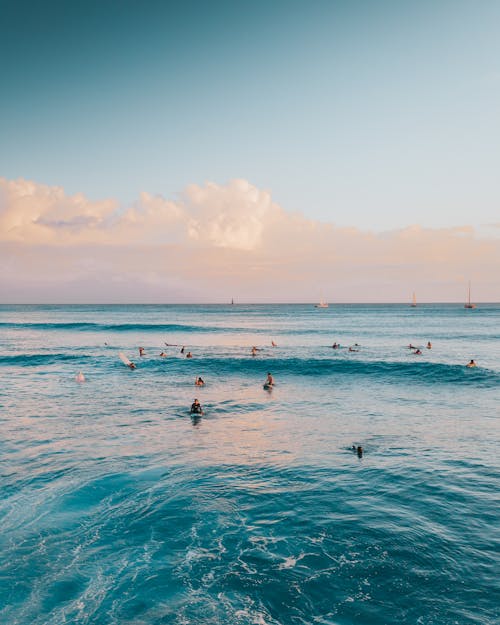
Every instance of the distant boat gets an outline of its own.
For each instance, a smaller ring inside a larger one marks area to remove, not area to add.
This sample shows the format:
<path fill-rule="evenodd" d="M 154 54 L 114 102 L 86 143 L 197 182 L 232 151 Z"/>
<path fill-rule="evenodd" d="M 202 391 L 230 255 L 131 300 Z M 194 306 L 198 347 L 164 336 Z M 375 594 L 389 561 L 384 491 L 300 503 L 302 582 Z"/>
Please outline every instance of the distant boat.
<path fill-rule="evenodd" d="M 416 297 L 415 292 L 413 292 L 412 303 L 411 302 L 411 307 L 417 307 Z"/>
<path fill-rule="evenodd" d="M 315 308 L 328 308 L 329 306 L 330 305 L 323 300 L 322 298 L 319 303 L 315 305 Z"/>
<path fill-rule="evenodd" d="M 467 309 L 472 309 L 476 308 L 476 305 L 472 303 L 471 302 L 471 298 L 470 294 L 471 294 L 470 282 L 469 280 L 468 289 L 468 299 L 467 303 L 464 304 L 464 308 Z"/>
<path fill-rule="evenodd" d="M 231 305 L 234 305 L 234 299 L 231 300 Z"/>

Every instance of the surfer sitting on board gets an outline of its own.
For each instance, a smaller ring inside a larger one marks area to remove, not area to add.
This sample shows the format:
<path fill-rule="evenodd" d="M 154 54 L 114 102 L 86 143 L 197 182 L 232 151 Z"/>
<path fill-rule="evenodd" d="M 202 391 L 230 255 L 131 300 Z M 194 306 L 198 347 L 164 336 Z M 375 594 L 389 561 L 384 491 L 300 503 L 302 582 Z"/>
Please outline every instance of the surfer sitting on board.
<path fill-rule="evenodd" d="M 200 403 L 198 399 L 194 399 L 194 401 L 192 405 L 190 410 L 191 414 L 203 414 L 203 411 Z"/>
<path fill-rule="evenodd" d="M 190 351 L 186 354 L 186 358 L 191 358 L 193 357 L 191 352 Z"/>
<path fill-rule="evenodd" d="M 205 383 L 201 377 L 197 377 L 195 380 L 195 385 L 198 386 L 204 386 Z"/>
<path fill-rule="evenodd" d="M 472 358 L 469 363 L 465 367 L 472 368 L 477 366 L 474 360 Z"/>

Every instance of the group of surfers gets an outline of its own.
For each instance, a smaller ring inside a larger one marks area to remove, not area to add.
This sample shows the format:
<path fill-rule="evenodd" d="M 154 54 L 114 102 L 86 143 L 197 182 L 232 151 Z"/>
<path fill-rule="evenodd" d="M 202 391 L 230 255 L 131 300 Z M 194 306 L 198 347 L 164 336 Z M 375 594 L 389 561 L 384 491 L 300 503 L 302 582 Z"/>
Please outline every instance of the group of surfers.
<path fill-rule="evenodd" d="M 411 350 L 414 355 L 422 355 L 422 350 L 417 346 L 415 346 L 410 343 L 407 347 Z M 185 346 L 181 346 L 180 352 L 188 359 L 194 358 L 190 350 L 186 352 Z M 361 347 L 357 342 L 353 346 L 349 346 L 348 351 L 351 352 L 359 352 L 359 347 Z M 263 350 L 253 345 L 250 352 L 253 357 L 255 357 L 259 351 Z M 472 358 L 466 365 L 466 367 L 471 368 L 478 366 Z M 139 347 L 139 356 L 142 357 L 146 356 L 145 347 Z M 331 347 L 334 349 L 340 349 L 341 347 L 340 343 L 334 342 Z M 129 362 L 127 366 L 131 369 L 135 369 L 136 367 L 135 362 Z M 432 345 L 431 341 L 428 341 L 425 349 L 432 350 Z M 160 357 L 165 358 L 169 355 L 163 351 L 159 355 Z M 178 345 L 165 343 L 167 347 L 173 346 L 178 347 Z M 273 347 L 277 347 L 277 345 L 272 339 L 271 346 Z M 196 385 L 200 386 L 204 384 L 202 380 L 201 383 L 196 383 Z"/>
<path fill-rule="evenodd" d="M 190 410 L 190 414 L 195 415 L 203 415 L 204 413 L 203 409 L 198 399 L 195 398 L 191 406 Z M 272 375 L 269 371 L 266 378 L 264 384 L 264 388 L 269 391 L 274 385 L 274 380 Z M 195 380 L 195 386 L 204 386 L 205 383 L 199 375 Z"/>

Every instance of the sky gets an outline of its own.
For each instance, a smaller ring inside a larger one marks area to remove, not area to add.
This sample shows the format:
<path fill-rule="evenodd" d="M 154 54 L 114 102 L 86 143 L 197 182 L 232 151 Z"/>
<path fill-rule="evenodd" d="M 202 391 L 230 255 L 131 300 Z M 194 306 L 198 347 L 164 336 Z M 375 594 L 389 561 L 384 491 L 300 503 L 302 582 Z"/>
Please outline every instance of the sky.
<path fill-rule="evenodd" d="M 461 301 L 470 279 L 478 301 L 500 301 L 500 191 L 499 187 L 500 105 L 500 4 L 496 0 L 466 1 L 344 0 L 202 1 L 0 1 L 0 301 L 160 301 L 311 301 L 322 295 L 333 301 L 406 301 L 415 289 L 421 301 Z"/>

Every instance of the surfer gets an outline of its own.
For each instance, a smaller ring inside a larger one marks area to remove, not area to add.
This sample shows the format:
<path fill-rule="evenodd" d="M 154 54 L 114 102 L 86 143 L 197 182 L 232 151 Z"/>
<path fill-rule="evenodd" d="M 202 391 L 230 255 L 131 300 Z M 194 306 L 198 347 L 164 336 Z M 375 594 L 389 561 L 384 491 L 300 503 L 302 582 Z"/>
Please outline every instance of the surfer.
<path fill-rule="evenodd" d="M 273 339 L 271 342 L 272 347 L 277 347 L 277 345 L 274 341 Z"/>
<path fill-rule="evenodd" d="M 274 380 L 272 374 L 269 372 L 268 372 L 266 380 L 264 386 L 271 387 L 274 385 Z"/>
<path fill-rule="evenodd" d="M 145 351 L 143 347 L 139 347 L 139 356 L 142 357 L 145 355 Z"/>
<path fill-rule="evenodd" d="M 432 345 L 430 341 L 428 341 L 427 346 L 426 346 L 428 350 L 432 349 Z"/>
<path fill-rule="evenodd" d="M 251 354 L 252 356 L 256 356 L 257 354 L 257 349 L 254 345 L 251 350 Z"/>
<path fill-rule="evenodd" d="M 469 363 L 465 367 L 472 368 L 477 366 L 474 360 L 472 358 Z"/>
<path fill-rule="evenodd" d="M 352 348 L 354 347 L 349 347 L 349 350 L 347 351 L 352 352 L 359 352 L 359 350 Z"/>
<path fill-rule="evenodd" d="M 409 349 L 415 349 L 417 348 L 410 343 L 408 346 Z"/>
<path fill-rule="evenodd" d="M 422 351 L 420 349 L 416 349 L 414 352 L 415 355 L 422 355 Z"/>
<path fill-rule="evenodd" d="M 194 401 L 192 405 L 190 410 L 191 414 L 198 414 L 203 415 L 203 410 L 201 405 L 198 399 L 194 399 Z"/>
<path fill-rule="evenodd" d="M 163 358 L 168 356 L 167 355 L 166 353 L 162 351 L 159 356 Z"/>
<path fill-rule="evenodd" d="M 181 354 L 184 354 L 185 352 L 185 346 L 182 346 L 182 347 L 180 351 Z"/>
<path fill-rule="evenodd" d="M 81 383 L 85 382 L 85 378 L 84 374 L 80 371 L 79 371 L 75 378 L 76 381 L 80 383 Z"/>
<path fill-rule="evenodd" d="M 353 445 L 351 449 L 356 452 L 359 458 L 361 458 L 363 455 L 363 450 L 362 446 L 358 445 L 358 446 Z"/>
<path fill-rule="evenodd" d="M 186 353 L 186 358 L 191 358 L 193 357 L 191 352 L 189 350 L 187 354 Z"/>
<path fill-rule="evenodd" d="M 334 342 L 333 346 L 332 344 L 332 349 L 338 349 L 340 346 L 341 345 L 336 342 Z"/>
<path fill-rule="evenodd" d="M 135 363 L 131 361 L 127 366 L 132 370 L 136 369 L 136 367 Z"/>
<path fill-rule="evenodd" d="M 197 377 L 195 380 L 195 385 L 198 386 L 204 386 L 205 384 L 205 383 L 201 377 Z"/>

